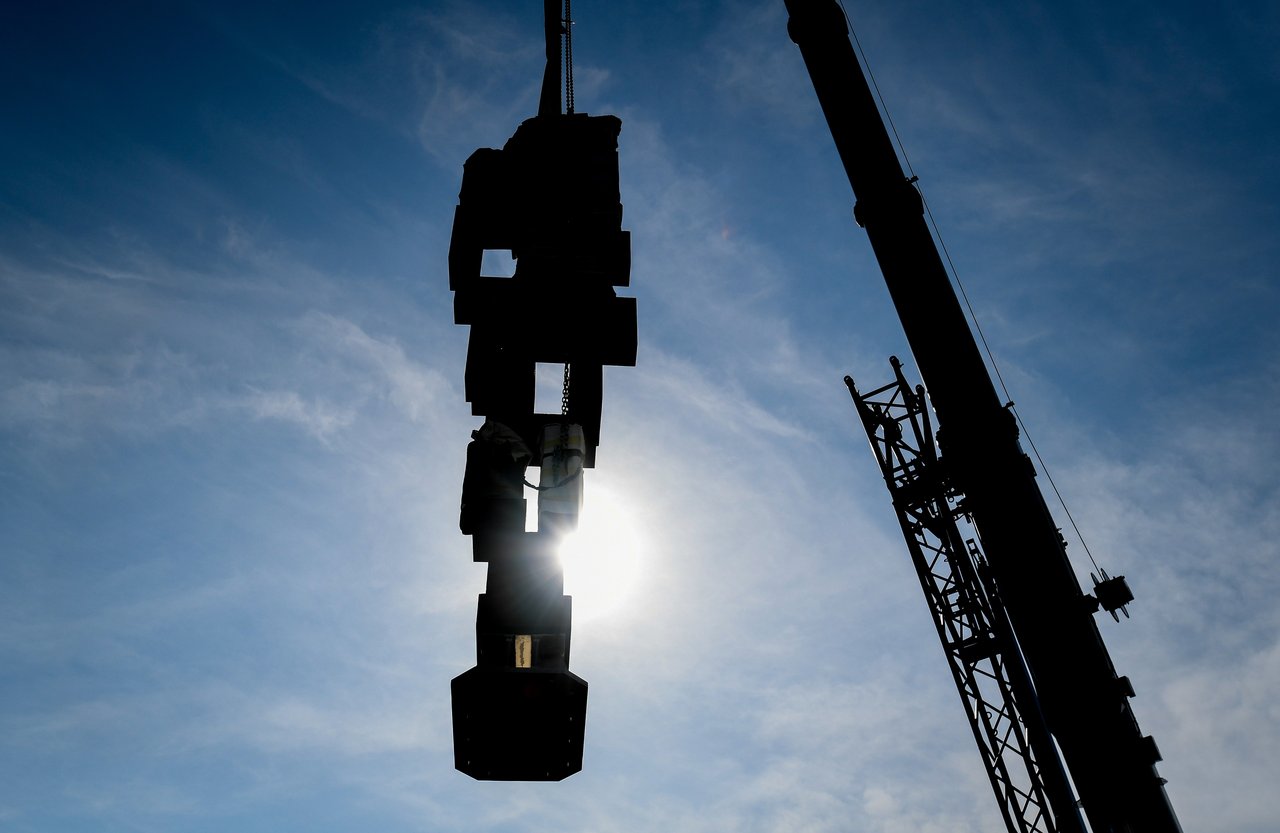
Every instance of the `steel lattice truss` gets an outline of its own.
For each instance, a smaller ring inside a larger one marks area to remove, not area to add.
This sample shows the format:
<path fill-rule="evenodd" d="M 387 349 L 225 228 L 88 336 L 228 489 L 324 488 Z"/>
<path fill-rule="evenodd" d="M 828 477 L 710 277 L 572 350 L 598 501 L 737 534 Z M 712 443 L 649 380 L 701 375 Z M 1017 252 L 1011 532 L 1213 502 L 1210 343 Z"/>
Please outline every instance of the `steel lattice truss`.
<path fill-rule="evenodd" d="M 846 378 L 868 437 L 880 465 L 955 682 L 963 700 L 974 735 L 1008 829 L 1022 833 L 1054 833 L 1059 831 L 1045 793 L 1046 774 L 1028 733 L 1042 732 L 1040 748 L 1052 748 L 1025 665 L 964 509 L 964 497 L 950 485 L 936 449 L 922 386 L 911 390 L 896 359 L 892 359 L 896 381 L 862 396 Z M 1062 776 L 1056 755 L 1047 765 Z"/>

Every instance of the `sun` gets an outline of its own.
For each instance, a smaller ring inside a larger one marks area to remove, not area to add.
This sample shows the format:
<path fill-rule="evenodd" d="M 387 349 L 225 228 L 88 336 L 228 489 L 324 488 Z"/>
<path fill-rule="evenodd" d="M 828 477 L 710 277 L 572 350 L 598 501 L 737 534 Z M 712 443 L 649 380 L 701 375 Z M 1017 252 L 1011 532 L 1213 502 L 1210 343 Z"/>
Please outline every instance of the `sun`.
<path fill-rule="evenodd" d="M 559 554 L 565 577 L 565 592 L 573 597 L 573 614 L 575 621 L 584 621 L 603 616 L 618 610 L 627 599 L 639 579 L 642 556 L 642 541 L 629 512 L 622 501 L 612 492 L 586 484 L 578 529 L 567 536 L 561 544 Z"/>

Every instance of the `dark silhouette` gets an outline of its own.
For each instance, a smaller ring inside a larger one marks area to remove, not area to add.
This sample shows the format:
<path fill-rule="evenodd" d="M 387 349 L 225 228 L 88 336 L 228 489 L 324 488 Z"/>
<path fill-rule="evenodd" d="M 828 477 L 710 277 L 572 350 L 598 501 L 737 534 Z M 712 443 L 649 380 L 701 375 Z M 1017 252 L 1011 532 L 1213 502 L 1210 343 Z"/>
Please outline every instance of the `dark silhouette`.
<path fill-rule="evenodd" d="M 455 322 L 471 326 L 465 377 L 466 398 L 485 421 L 468 448 L 460 517 L 461 531 L 472 536 L 474 560 L 489 563 L 486 592 L 480 596 L 477 619 L 477 666 L 452 681 L 455 767 L 478 780 L 560 780 L 582 769 L 587 683 L 570 672 L 571 599 L 563 594 L 563 576 L 555 551 L 561 535 L 576 524 L 583 468 L 593 466 L 600 435 L 603 365 L 635 365 L 637 337 L 635 300 L 616 296 L 614 288 L 630 283 L 630 236 L 621 227 L 617 148 L 619 118 L 572 113 L 571 64 L 566 70 L 568 112 L 560 113 L 560 39 L 568 37 L 568 14 L 561 20 L 558 0 L 545 0 L 547 63 L 539 115 L 523 122 L 501 150 L 480 148 L 466 161 L 449 254 L 450 286 L 455 293 Z M 535 414 L 535 367 L 538 362 L 566 365 L 561 414 Z M 525 473 L 529 465 L 541 465 L 538 530 L 525 532 Z M 484 250 L 509 250 L 517 263 L 512 278 L 481 275 Z"/>
<path fill-rule="evenodd" d="M 921 195 L 905 175 L 852 46 L 846 19 L 836 0 L 784 0 L 790 13 L 789 32 L 802 54 L 856 199 L 855 218 L 867 233 L 937 415 L 937 447 L 928 424 L 923 389 L 914 394 L 894 359 L 897 381 L 864 396 L 848 383 L 878 458 L 966 706 L 1009 831 L 1084 831 L 1077 804 L 1053 745 L 1056 740 L 1094 833 L 1177 833 L 1181 830 L 1154 765 L 1161 758 L 1152 737 L 1142 735 L 1128 701 L 1135 693 L 1127 678 L 1118 676 L 1092 615 L 1101 608 L 1114 613 L 1133 598 L 1121 577 L 1101 581 L 1094 597 L 1085 595 L 1067 557 L 1064 542 L 1036 482 L 1036 471 L 1021 447 L 1015 414 L 998 396 L 925 220 Z M 989 696 L 975 693 L 978 680 L 1001 674 L 1001 690 Z M 980 535 L 967 542 L 955 529 L 956 520 L 971 520 Z"/>

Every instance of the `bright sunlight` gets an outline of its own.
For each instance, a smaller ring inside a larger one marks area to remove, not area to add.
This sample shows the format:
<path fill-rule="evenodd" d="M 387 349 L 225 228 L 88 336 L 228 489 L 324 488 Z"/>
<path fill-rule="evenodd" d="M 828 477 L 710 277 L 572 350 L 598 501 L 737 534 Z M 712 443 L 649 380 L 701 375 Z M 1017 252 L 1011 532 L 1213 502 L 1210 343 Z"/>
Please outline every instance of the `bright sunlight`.
<path fill-rule="evenodd" d="M 612 493 L 587 483 L 578 530 L 566 537 L 560 548 L 560 557 L 565 577 L 565 592 L 573 597 L 573 617 L 575 622 L 590 620 L 608 614 L 621 606 L 638 580 L 642 555 L 642 543 L 628 511 L 620 499 Z"/>

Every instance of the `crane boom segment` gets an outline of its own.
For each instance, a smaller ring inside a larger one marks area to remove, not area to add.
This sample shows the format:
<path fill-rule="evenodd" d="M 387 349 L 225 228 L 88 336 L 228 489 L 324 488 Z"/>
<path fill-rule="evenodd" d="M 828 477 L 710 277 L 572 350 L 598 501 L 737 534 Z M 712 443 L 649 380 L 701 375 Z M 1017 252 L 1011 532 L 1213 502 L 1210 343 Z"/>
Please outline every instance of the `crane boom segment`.
<path fill-rule="evenodd" d="M 1176 833 L 1181 829 L 1153 764 L 1161 758 L 1152 738 L 1141 734 L 1127 699 L 1134 694 L 1126 679 L 1118 676 L 1093 617 L 1099 600 L 1085 595 L 1065 553 L 1065 545 L 1036 482 L 1035 469 L 1019 445 L 1017 423 L 999 399 L 924 218 L 921 197 L 903 171 L 849 38 L 845 17 L 836 0 L 784 0 L 790 15 L 788 30 L 803 57 L 856 200 L 855 217 L 868 236 L 937 417 L 938 452 L 950 489 L 965 496 L 965 510 L 980 536 L 990 575 L 982 580 L 1002 601 L 1048 728 L 1058 743 L 1093 833 Z M 1022 703 L 1022 713 L 1032 713 L 1035 704 Z"/>

